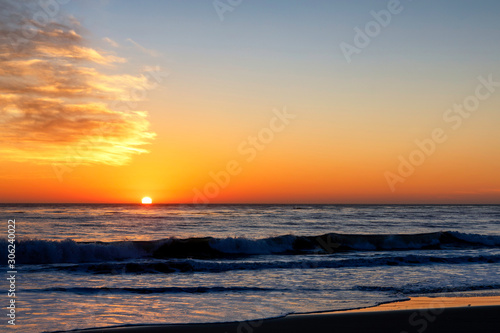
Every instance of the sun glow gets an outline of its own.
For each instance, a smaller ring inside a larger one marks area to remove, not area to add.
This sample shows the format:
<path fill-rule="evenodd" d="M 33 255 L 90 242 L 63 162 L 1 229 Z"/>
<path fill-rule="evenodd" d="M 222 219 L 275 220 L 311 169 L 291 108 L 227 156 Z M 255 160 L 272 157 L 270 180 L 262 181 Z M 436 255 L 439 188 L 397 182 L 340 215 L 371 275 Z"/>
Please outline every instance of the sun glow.
<path fill-rule="evenodd" d="M 149 197 L 143 197 L 141 202 L 143 203 L 141 204 L 152 204 L 152 199 Z"/>

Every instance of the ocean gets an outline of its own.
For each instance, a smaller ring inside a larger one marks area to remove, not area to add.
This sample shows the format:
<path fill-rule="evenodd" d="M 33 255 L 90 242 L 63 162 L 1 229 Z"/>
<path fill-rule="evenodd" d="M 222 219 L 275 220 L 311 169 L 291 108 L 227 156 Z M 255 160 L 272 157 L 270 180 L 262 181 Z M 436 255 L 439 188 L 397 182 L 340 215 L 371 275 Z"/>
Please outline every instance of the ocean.
<path fill-rule="evenodd" d="M 285 314 L 359 308 L 406 299 L 413 296 L 461 296 L 500 295 L 500 205 L 214 205 L 204 206 L 174 205 L 75 204 L 4 204 L 0 207 L 7 231 L 7 220 L 16 220 L 16 325 L 20 331 L 33 332 L 65 330 L 127 324 L 216 322 L 277 317 Z M 7 232 L 0 242 L 2 259 L 7 262 Z"/>

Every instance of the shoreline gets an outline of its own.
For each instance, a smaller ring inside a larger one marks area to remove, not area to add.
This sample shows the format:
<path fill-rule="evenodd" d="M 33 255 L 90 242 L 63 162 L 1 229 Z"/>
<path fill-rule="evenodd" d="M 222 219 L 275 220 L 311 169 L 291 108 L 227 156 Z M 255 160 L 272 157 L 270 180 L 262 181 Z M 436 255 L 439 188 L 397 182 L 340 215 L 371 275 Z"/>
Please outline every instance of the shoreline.
<path fill-rule="evenodd" d="M 348 310 L 342 310 L 308 313 L 299 313 L 273 318 L 237 322 L 182 324 L 163 324 L 133 325 L 80 329 L 66 332 L 99 333 L 185 332 L 218 333 L 245 332 L 252 333 L 285 332 L 289 333 L 300 332 L 382 332 L 386 333 L 393 332 L 401 333 L 422 332 L 470 332 L 474 331 L 489 332 L 497 332 L 500 327 L 500 296 L 472 296 L 470 297 L 415 297 L 408 300 L 385 303 L 371 307 Z"/>

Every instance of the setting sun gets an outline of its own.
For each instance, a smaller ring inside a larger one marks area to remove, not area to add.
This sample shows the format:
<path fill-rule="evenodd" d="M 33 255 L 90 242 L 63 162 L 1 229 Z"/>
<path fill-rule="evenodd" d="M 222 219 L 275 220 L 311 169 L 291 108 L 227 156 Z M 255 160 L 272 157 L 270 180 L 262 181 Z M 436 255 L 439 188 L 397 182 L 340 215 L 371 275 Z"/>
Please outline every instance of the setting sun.
<path fill-rule="evenodd" d="M 141 202 L 143 203 L 141 204 L 152 204 L 152 199 L 149 197 L 143 197 Z"/>

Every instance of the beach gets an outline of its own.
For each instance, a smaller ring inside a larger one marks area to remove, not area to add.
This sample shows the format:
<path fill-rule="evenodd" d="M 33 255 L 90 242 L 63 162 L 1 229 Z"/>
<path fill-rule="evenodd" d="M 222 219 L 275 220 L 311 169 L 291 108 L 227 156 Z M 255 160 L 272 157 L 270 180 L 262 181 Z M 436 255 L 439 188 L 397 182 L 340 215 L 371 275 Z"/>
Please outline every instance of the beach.
<path fill-rule="evenodd" d="M 500 297 L 441 297 L 437 298 L 421 297 L 413 298 L 408 301 L 384 304 L 376 307 L 346 311 L 328 312 L 316 314 L 298 314 L 277 318 L 243 322 L 216 323 L 204 324 L 148 325 L 142 326 L 116 327 L 80 330 L 74 332 L 102 333 L 165 332 L 198 332 L 202 333 L 245 332 L 265 333 L 278 332 L 375 332 L 394 333 L 427 332 L 452 333 L 469 332 L 498 332 L 500 325 Z"/>

